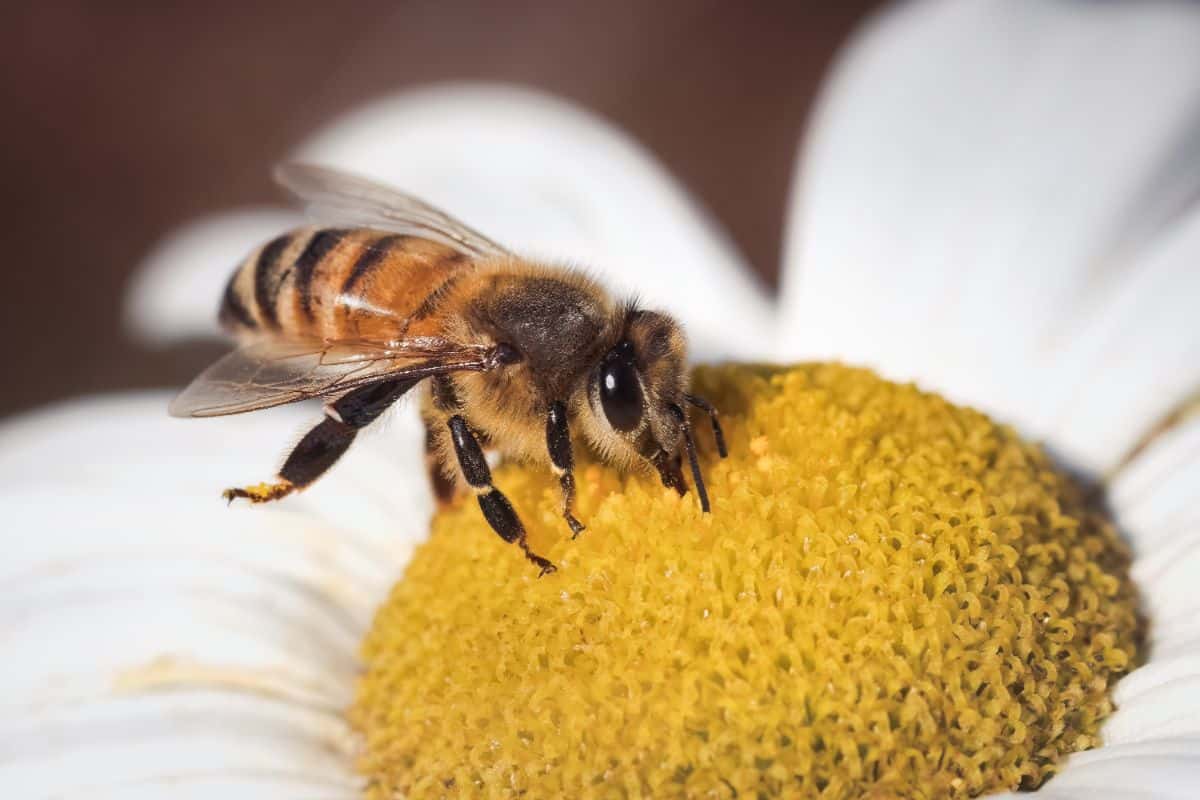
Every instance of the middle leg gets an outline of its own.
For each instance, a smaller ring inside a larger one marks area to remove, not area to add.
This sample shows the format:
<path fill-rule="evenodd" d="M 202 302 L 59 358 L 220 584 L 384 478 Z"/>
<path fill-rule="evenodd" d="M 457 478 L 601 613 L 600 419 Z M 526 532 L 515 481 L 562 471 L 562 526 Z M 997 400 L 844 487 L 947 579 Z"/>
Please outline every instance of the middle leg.
<path fill-rule="evenodd" d="M 573 534 L 574 539 L 586 528 L 573 515 L 575 488 L 573 469 L 573 456 L 567 421 L 566 405 L 561 400 L 552 404 L 548 413 L 546 427 L 547 445 L 553 471 L 558 476 L 562 493 L 562 514 Z"/>
<path fill-rule="evenodd" d="M 507 542 L 519 544 L 528 559 L 540 569 L 539 576 L 556 571 L 556 567 L 548 560 L 532 552 L 527 543 L 527 534 L 511 503 L 493 483 L 490 470 L 476 436 L 464 418 L 459 414 L 455 414 L 447 421 L 458 462 L 464 478 L 477 495 L 479 504 L 485 518 L 496 533 Z"/>

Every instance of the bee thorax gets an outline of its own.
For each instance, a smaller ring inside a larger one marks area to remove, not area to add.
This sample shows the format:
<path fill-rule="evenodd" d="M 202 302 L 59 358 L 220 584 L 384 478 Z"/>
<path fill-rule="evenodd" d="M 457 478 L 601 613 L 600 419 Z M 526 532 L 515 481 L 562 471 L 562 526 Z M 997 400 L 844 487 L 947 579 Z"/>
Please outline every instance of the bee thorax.
<path fill-rule="evenodd" d="M 488 335 L 516 350 L 540 385 L 549 395 L 562 396 L 590 366 L 594 355 L 602 346 L 611 325 L 611 315 L 607 297 L 563 279 L 545 276 L 505 276 L 495 281 L 494 291 L 484 291 L 474 305 L 475 318 Z"/>

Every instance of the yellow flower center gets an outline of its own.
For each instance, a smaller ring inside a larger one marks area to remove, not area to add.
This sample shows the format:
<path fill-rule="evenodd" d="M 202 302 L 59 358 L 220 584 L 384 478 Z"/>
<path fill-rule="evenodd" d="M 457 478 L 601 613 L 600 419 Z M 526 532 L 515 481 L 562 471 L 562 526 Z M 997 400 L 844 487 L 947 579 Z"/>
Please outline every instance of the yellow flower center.
<path fill-rule="evenodd" d="M 580 465 L 578 516 L 589 528 L 573 542 L 560 514 L 557 480 L 547 471 L 506 465 L 495 474 L 529 528 L 531 546 L 558 564 L 559 572 L 540 579 L 518 549 L 495 536 L 470 500 L 441 515 L 379 614 L 363 648 L 367 669 L 350 715 L 365 742 L 361 764 L 374 796 L 595 797 L 957 797 L 1040 784 L 1063 754 L 1092 746 L 1111 706 L 1108 689 L 1136 661 L 1138 625 L 1127 554 L 1110 526 L 1040 451 L 979 413 L 863 371 L 832 364 L 790 368 L 731 366 L 698 370 L 696 388 L 722 411 L 731 456 L 722 462 L 702 448 L 714 513 L 701 514 L 694 492 L 680 498 L 651 475 L 622 475 L 591 462 Z M 702 418 L 695 429 L 708 442 Z"/>

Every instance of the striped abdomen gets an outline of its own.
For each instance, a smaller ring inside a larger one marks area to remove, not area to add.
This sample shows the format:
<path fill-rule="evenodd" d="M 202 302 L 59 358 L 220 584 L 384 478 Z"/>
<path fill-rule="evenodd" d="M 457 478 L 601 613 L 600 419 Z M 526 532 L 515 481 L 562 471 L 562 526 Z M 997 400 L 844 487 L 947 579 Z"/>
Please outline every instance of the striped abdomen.
<path fill-rule="evenodd" d="M 222 326 L 236 335 L 273 334 L 312 336 L 324 339 L 390 339 L 406 335 L 424 335 L 433 331 L 422 330 L 422 321 L 432 321 L 438 302 L 470 262 L 455 249 L 424 239 L 367 229 L 303 228 L 281 235 L 252 254 L 232 276 L 223 298 L 219 316 Z"/>

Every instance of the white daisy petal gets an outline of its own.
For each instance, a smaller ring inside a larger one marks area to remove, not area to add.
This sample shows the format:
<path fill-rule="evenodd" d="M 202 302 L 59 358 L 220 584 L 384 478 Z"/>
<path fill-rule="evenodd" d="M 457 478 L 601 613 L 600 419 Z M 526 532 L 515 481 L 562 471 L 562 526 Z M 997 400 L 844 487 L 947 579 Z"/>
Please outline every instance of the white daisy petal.
<path fill-rule="evenodd" d="M 691 332 L 694 351 L 702 358 L 757 356 L 773 329 L 773 306 L 733 247 L 654 158 L 628 136 L 597 117 L 557 99 L 516 88 L 464 85 L 404 93 L 376 102 L 333 122 L 299 150 L 297 158 L 347 169 L 422 196 L 521 253 L 587 269 L 603 278 L 612 288 L 678 315 Z M 195 334 L 197 319 L 215 331 L 212 319 L 221 285 L 246 249 L 247 235 L 268 216 L 249 220 L 238 215 L 186 232 L 178 243 L 159 250 L 145 265 L 131 314 L 138 328 L 161 338 L 171 330 Z M 177 255 L 184 244 L 192 251 L 185 257 Z"/>
<path fill-rule="evenodd" d="M 1200 420 L 1193 418 L 1158 439 L 1118 475 L 1109 488 L 1110 501 L 1119 513 L 1119 521 L 1123 529 L 1136 533 L 1134 543 L 1142 557 L 1151 558 L 1186 544 L 1189 536 L 1194 538 L 1200 530 L 1200 507 L 1196 503 L 1197 489 L 1200 485 Z"/>
<path fill-rule="evenodd" d="M 1193 418 L 1162 434 L 1112 484 L 1109 496 L 1119 526 L 1128 533 L 1136 554 L 1133 575 L 1141 591 L 1143 610 L 1149 621 L 1149 662 L 1120 681 L 1113 696 L 1119 708 L 1104 728 L 1105 741 L 1115 745 L 1200 738 L 1200 598 L 1194 588 L 1200 584 L 1200 514 L 1194 506 L 1200 481 L 1200 418 Z"/>
<path fill-rule="evenodd" d="M 1114 465 L 1153 421 L 1200 384 L 1200 326 L 1192 322 L 1200 277 L 1194 265 L 1200 249 L 1200 159 L 1196 158 L 1200 86 L 1200 6 L 1182 3 L 1057 3 L 985 0 L 973 3 L 919 2 L 887 15 L 850 49 L 825 95 L 811 133 L 790 214 L 785 294 L 785 355 L 841 357 L 881 367 L 891 377 L 910 378 L 1018 424 L 1027 434 L 1047 438 L 1066 460 L 1084 469 L 1101 471 Z"/>
<path fill-rule="evenodd" d="M 1135 743 L 1113 744 L 1071 755 L 1060 774 L 1042 787 L 1037 794 L 1039 800 L 1163 800 L 1192 798 L 1197 768 L 1200 763 L 1200 737 L 1182 737 Z M 989 795 L 990 800 L 1020 800 L 1029 794 L 1006 793 L 998 795 Z"/>
<path fill-rule="evenodd" d="M 1072 761 L 1038 793 L 1039 800 L 1109 800 L 1194 800 L 1196 786 L 1200 784 L 1200 760 L 1192 753 L 1177 755 L 1147 753 L 1123 757 L 1118 756 L 1077 763 Z"/>
<path fill-rule="evenodd" d="M 202 422 L 166 419 L 166 396 L 158 393 L 70 405 L 33 414 L 0 428 L 0 502 L 5 511 L 0 628 L 5 679 L 0 686 L 0 784 L 22 797 L 152 795 L 177 788 L 197 796 L 219 790 L 246 797 L 356 797 L 360 785 L 352 772 L 351 741 L 340 714 L 350 701 L 358 666 L 357 649 L 371 616 L 427 524 L 430 505 L 423 483 L 420 441 L 404 433 L 417 427 L 401 421 L 398 437 L 366 438 L 318 485 L 273 507 L 226 508 L 218 493 L 230 481 L 269 475 L 274 466 L 262 452 L 279 449 L 279 421 L 298 422 L 305 409 L 223 420 L 220 437 Z"/>
<path fill-rule="evenodd" d="M 360 433 L 350 453 L 310 489 L 279 504 L 249 508 L 238 504 L 227 510 L 217 501 L 223 488 L 270 479 L 291 444 L 322 418 L 318 405 L 294 405 L 252 414 L 207 420 L 175 419 L 165 415 L 170 393 L 144 393 L 75 402 L 24 415 L 0 427 L 0 485 L 11 487 L 27 484 L 53 486 L 63 481 L 122 494 L 141 488 L 149 499 L 161 491 L 184 496 L 204 508 L 222 513 L 224 522 L 249 513 L 253 524 L 283 516 L 288 529 L 299 519 L 356 530 L 389 546 L 423 535 L 432 507 L 422 465 L 423 434 L 414 400 L 404 398 L 397 408 Z"/>
<path fill-rule="evenodd" d="M 194 690 L 116 696 L 102 701 L 50 707 L 0 727 L 0 778 L 8 791 L 19 790 L 18 797 L 161 797 L 166 790 L 174 797 L 209 797 L 218 783 L 238 798 L 309 797 L 320 798 L 357 797 L 358 780 L 347 768 L 352 757 L 351 736 L 337 717 L 265 697 L 224 691 Z"/>

